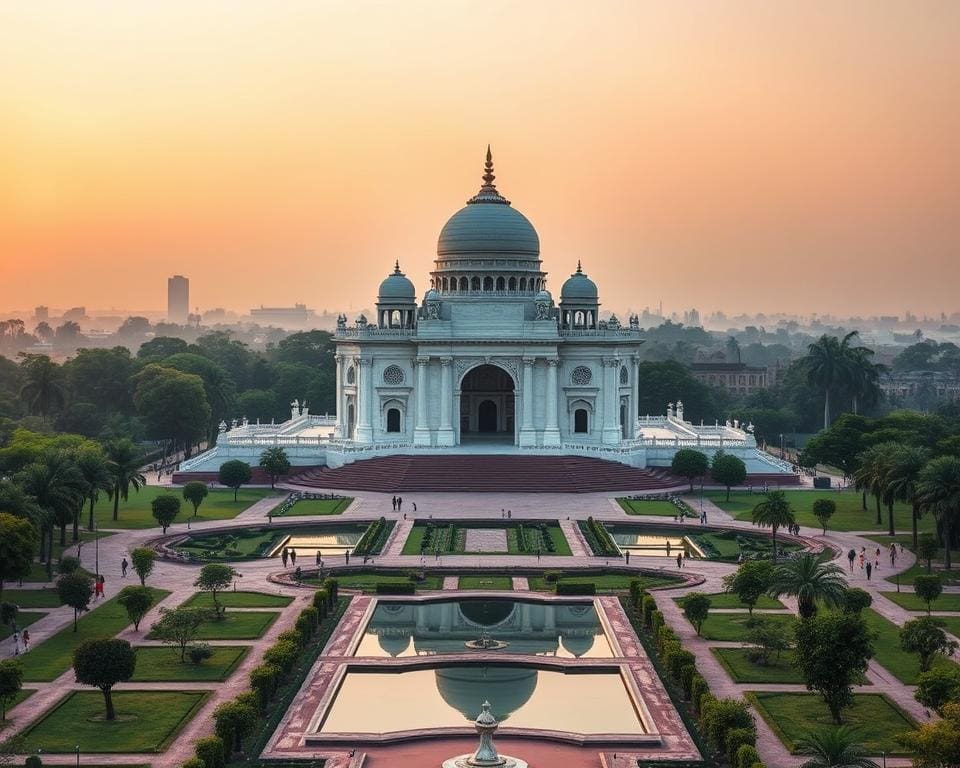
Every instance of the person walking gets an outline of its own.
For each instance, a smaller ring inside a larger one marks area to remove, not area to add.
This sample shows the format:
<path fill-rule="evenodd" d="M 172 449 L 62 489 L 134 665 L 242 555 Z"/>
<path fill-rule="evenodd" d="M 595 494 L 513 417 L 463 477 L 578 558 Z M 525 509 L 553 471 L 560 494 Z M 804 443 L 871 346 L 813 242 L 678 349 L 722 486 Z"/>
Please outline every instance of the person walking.
<path fill-rule="evenodd" d="M 284 568 L 286 568 L 288 563 L 289 555 L 289 551 L 287 547 L 283 547 L 281 554 L 282 563 Z"/>
<path fill-rule="evenodd" d="M 101 599 L 104 595 L 104 578 L 102 575 L 98 575 L 95 581 L 95 599 Z"/>
<path fill-rule="evenodd" d="M 23 650 L 25 654 L 29 649 L 30 637 L 28 629 L 24 629 L 22 634 L 22 638 Z"/>
<path fill-rule="evenodd" d="M 630 552 L 631 551 L 627 550 L 625 552 L 625 556 L 626 564 L 629 565 L 630 557 Z"/>
<path fill-rule="evenodd" d="M 315 558 L 315 561 L 318 568 L 323 566 L 322 565 L 322 555 L 320 550 L 317 550 Z"/>
<path fill-rule="evenodd" d="M 14 650 L 13 656 L 18 656 L 20 653 L 20 636 L 18 631 L 13 632 Z"/>
<path fill-rule="evenodd" d="M 121 565 L 122 578 L 126 578 L 128 568 L 129 564 L 125 556 L 122 560 Z"/>
<path fill-rule="evenodd" d="M 402 504 L 403 502 L 402 497 L 398 496 L 397 499 L 397 511 L 402 511 Z"/>
<path fill-rule="evenodd" d="M 865 569 L 866 567 L 866 572 L 867 580 L 871 580 L 872 566 L 872 564 L 868 561 L 866 564 Z"/>
<path fill-rule="evenodd" d="M 847 556 L 849 563 L 849 569 L 852 574 L 854 569 L 854 564 L 856 557 L 856 551 L 852 548 L 848 551 Z"/>
<path fill-rule="evenodd" d="M 682 568 L 682 552 L 681 552 L 679 553 L 678 553 L 676 558 L 677 564 L 678 569 Z"/>
<path fill-rule="evenodd" d="M 891 567 L 895 567 L 896 559 L 897 555 L 896 544 L 892 543 L 889 550 L 889 555 L 890 559 Z"/>
<path fill-rule="evenodd" d="M 290 552 L 290 556 L 291 564 L 295 566 L 296 564 L 296 560 L 297 554 L 295 549 L 291 549 Z"/>
<path fill-rule="evenodd" d="M 865 547 L 862 547 L 859 556 L 859 564 L 862 571 L 865 566 L 865 558 L 866 560 L 865 551 Z"/>
<path fill-rule="evenodd" d="M 412 510 L 415 515 L 417 511 L 417 506 L 416 502 L 412 502 Z"/>
<path fill-rule="evenodd" d="M 397 497 L 394 495 L 392 498 L 392 507 L 393 511 L 397 511 Z"/>

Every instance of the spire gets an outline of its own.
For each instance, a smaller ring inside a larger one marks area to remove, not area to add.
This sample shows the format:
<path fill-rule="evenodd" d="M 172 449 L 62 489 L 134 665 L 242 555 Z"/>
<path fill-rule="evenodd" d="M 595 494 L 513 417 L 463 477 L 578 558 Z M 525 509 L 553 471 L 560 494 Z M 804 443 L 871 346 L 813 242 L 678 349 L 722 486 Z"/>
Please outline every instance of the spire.
<path fill-rule="evenodd" d="M 401 274 L 401 273 L 399 265 L 399 261 L 398 259 L 395 261 L 395 265 L 394 274 Z"/>
<path fill-rule="evenodd" d="M 488 144 L 486 155 L 485 168 L 485 172 L 482 178 L 484 182 L 483 189 L 495 189 L 495 184 L 493 184 L 495 177 L 493 170 L 493 166 L 491 146 Z"/>
<path fill-rule="evenodd" d="M 488 143 L 484 166 L 484 173 L 482 177 L 483 183 L 480 189 L 476 195 L 468 201 L 468 204 L 483 203 L 496 203 L 509 205 L 509 201 L 504 198 L 498 191 L 494 182 L 495 178 L 491 146 Z"/>
<path fill-rule="evenodd" d="M 582 274 L 582 267 L 581 262 L 578 258 L 578 263 L 576 272 L 579 274 Z"/>

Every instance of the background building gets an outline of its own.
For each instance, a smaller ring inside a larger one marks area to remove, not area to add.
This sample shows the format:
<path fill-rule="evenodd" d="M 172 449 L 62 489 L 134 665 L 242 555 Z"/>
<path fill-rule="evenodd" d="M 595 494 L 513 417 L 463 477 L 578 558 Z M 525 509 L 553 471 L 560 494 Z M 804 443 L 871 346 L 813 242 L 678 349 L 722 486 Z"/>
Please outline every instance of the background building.
<path fill-rule="evenodd" d="M 189 279 L 178 274 L 168 278 L 167 321 L 183 325 L 187 323 L 189 314 Z"/>

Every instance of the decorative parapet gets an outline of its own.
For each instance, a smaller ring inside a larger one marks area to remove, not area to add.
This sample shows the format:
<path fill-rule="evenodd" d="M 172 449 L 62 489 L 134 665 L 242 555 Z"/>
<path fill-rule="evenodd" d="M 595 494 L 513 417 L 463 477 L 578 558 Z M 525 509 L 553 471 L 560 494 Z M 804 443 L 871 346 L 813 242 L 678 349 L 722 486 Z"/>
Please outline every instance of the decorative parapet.
<path fill-rule="evenodd" d="M 402 340 L 410 339 L 416 336 L 416 329 L 404 328 L 380 328 L 372 326 L 364 327 L 339 327 L 335 332 L 335 338 L 340 339 L 358 338 L 363 339 Z"/>
<path fill-rule="evenodd" d="M 642 338 L 639 329 L 632 328 L 616 327 L 617 328 L 593 329 L 560 329 L 558 332 L 561 337 L 582 338 L 596 338 L 605 339 L 616 338 L 638 340 Z"/>

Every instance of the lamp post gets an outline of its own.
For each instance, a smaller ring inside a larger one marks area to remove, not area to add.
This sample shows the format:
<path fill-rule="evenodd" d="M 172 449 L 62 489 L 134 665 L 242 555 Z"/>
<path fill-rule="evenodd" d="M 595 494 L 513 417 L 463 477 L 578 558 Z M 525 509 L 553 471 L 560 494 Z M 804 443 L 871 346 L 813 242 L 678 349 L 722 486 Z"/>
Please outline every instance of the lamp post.
<path fill-rule="evenodd" d="M 100 572 L 99 567 L 99 538 L 97 534 L 97 523 L 98 522 L 94 521 L 93 532 L 94 530 L 95 552 L 95 572 L 98 576 Z"/>
<path fill-rule="evenodd" d="M 783 461 L 785 456 L 784 443 L 784 434 L 781 432 L 779 436 L 780 440 L 780 457 Z"/>
<path fill-rule="evenodd" d="M 75 748 L 76 756 L 76 764 L 79 768 L 80 764 L 80 746 L 78 743 Z"/>

